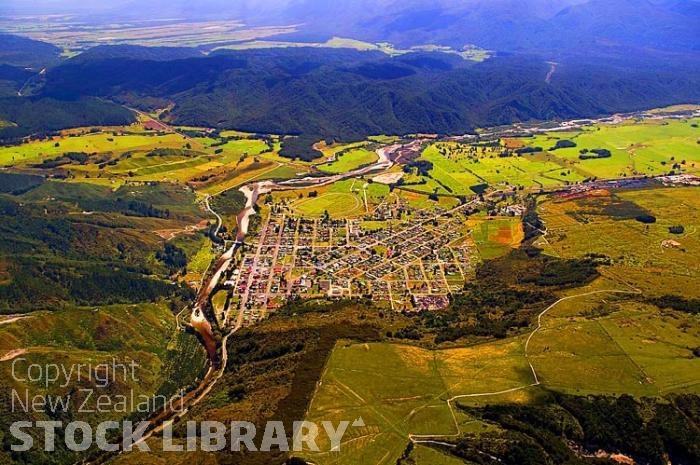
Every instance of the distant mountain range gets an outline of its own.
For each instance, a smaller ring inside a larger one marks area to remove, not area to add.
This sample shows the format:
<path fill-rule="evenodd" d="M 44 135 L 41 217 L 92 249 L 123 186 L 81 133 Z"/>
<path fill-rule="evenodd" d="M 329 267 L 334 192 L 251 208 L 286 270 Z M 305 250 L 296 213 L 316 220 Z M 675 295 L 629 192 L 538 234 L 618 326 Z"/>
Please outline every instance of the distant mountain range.
<path fill-rule="evenodd" d="M 25 131 L 52 130 L 77 123 L 82 125 L 125 120 L 110 101 L 145 110 L 173 107 L 163 118 L 175 124 L 229 128 L 261 133 L 304 134 L 309 139 L 331 138 L 348 141 L 376 134 L 401 134 L 424 132 L 447 134 L 465 133 L 479 127 L 531 120 L 572 119 L 674 104 L 700 101 L 700 75 L 696 63 L 673 63 L 662 69 L 655 63 L 633 67 L 578 60 L 561 62 L 552 75 L 552 66 L 539 57 L 520 55 L 498 56 L 481 63 L 468 62 L 455 55 L 439 53 L 413 53 L 393 58 L 379 52 L 302 48 L 218 52 L 206 57 L 182 57 L 178 50 L 119 46 L 99 48 L 49 69 L 41 86 L 32 97 L 0 99 L 0 118 L 20 125 L 0 131 L 0 136 L 21 136 Z M 82 101 L 89 102 L 89 111 L 81 112 L 77 106 Z M 72 117 L 62 120 L 68 106 Z M 54 112 L 46 102 L 57 107 Z"/>
<path fill-rule="evenodd" d="M 383 8 L 372 8 L 372 2 L 362 0 L 331 7 L 325 7 L 314 2 L 301 2 L 298 7 L 291 5 L 287 11 L 279 14 L 275 19 L 304 22 L 308 25 L 301 30 L 353 37 L 374 42 L 387 41 L 402 46 L 430 43 L 449 45 L 457 48 L 470 44 L 498 51 L 541 53 L 547 55 L 582 54 L 608 54 L 616 50 L 624 52 L 630 49 L 647 52 L 658 51 L 684 53 L 697 53 L 700 46 L 700 3 L 692 0 L 665 0 L 654 2 L 647 0 L 575 0 L 525 1 L 512 0 L 432 1 L 386 1 Z M 316 9 L 308 10 L 303 5 L 311 3 Z"/>
<path fill-rule="evenodd" d="M 700 2 L 695 0 L 393 0 L 356 0 L 344 3 L 315 0 L 246 0 L 230 4 L 221 0 L 194 2 L 154 0 L 136 5 L 132 0 L 108 2 L 21 2 L 13 0 L 0 6 L 0 14 L 52 13 L 71 10 L 79 19 L 82 12 L 91 11 L 90 22 L 126 20 L 136 13 L 141 17 L 202 19 L 243 18 L 251 25 L 298 24 L 299 33 L 277 39 L 303 41 L 311 37 L 346 36 L 373 42 L 389 41 L 401 47 L 430 43 L 460 47 L 472 43 L 495 51 L 493 58 L 478 64 L 444 53 L 412 53 L 394 58 L 378 52 L 305 48 L 215 52 L 207 57 L 194 48 L 147 48 L 120 45 L 96 47 L 68 60 L 59 58 L 60 50 L 51 45 L 11 36 L 0 37 L 0 119 L 17 124 L 0 130 L 0 139 L 76 125 L 123 122 L 130 117 L 112 101 L 147 110 L 172 106 L 166 117 L 174 123 L 349 140 L 382 133 L 398 134 L 416 132 L 461 133 L 483 126 L 530 120 L 589 117 L 679 103 L 700 103 Z M 30 97 L 16 95 L 30 77 L 24 67 L 40 68 L 48 65 L 48 71 L 30 84 Z"/>
<path fill-rule="evenodd" d="M 341 2 L 329 2 L 325 0 L 204 0 L 193 2 L 182 0 L 153 0 L 146 2 L 127 0 L 104 2 L 68 0 L 60 2 L 41 0 L 30 2 L 11 0 L 0 6 L 0 15 L 36 13 L 89 12 L 82 20 L 91 22 L 164 18 L 195 19 L 227 18 L 241 20 L 253 25 L 300 25 L 297 38 L 342 36 L 374 42 L 388 41 L 402 47 L 429 43 L 460 47 L 470 44 L 499 51 L 537 53 L 548 55 L 628 53 L 630 49 L 645 53 L 656 52 L 697 53 L 700 42 L 700 0 L 356 0 Z"/>

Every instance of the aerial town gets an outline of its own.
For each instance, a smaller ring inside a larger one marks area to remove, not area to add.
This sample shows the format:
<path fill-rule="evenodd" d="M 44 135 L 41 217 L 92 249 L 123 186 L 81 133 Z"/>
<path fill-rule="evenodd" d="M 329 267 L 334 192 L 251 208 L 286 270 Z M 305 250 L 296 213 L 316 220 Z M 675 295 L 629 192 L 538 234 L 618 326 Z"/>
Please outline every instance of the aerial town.
<path fill-rule="evenodd" d="M 448 210 L 440 208 L 411 211 L 407 205 L 399 203 L 375 210 L 371 216 L 372 222 L 359 219 L 303 218 L 273 209 L 264 221 L 259 234 L 250 241 L 240 259 L 230 267 L 225 285 L 234 291 L 228 312 L 242 311 L 244 323 L 255 322 L 293 298 L 369 298 L 376 304 L 397 311 L 437 310 L 449 305 L 449 293 L 460 289 L 472 275 L 479 259 L 464 220 L 472 205 L 467 203 Z M 403 220 L 395 219 L 403 213 Z"/>

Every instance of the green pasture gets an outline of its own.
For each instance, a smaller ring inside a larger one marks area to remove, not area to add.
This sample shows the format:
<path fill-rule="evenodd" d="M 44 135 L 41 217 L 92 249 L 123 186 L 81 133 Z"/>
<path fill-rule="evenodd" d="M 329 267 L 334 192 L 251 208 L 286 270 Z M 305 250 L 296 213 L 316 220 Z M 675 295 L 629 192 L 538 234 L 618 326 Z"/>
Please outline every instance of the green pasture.
<path fill-rule="evenodd" d="M 470 420 L 456 410 L 454 418 L 446 400 L 454 395 L 471 394 L 508 389 L 529 383 L 527 365 L 523 356 L 522 341 L 511 340 L 478 347 L 433 351 L 410 346 L 378 343 L 370 344 L 336 345 L 306 418 L 311 421 L 333 421 L 363 419 L 365 427 L 349 427 L 338 453 L 307 453 L 308 458 L 319 464 L 359 464 L 394 463 L 405 447 L 409 434 L 451 435 L 457 432 L 456 420 L 461 428 Z M 322 431 L 318 441 L 321 450 L 328 450 L 328 439 Z"/>
<path fill-rule="evenodd" d="M 471 232 L 471 236 L 478 249 L 480 255 L 484 260 L 496 258 L 507 254 L 515 247 L 519 246 L 524 236 L 520 217 L 506 217 L 493 219 L 483 218 L 476 218 L 468 220 L 467 225 Z"/>
<path fill-rule="evenodd" d="M 634 285 L 648 292 L 663 293 L 672 290 L 683 295 L 697 296 L 700 292 L 697 286 L 688 284 L 700 278 L 698 257 L 700 253 L 700 198 L 697 187 L 661 188 L 618 192 L 612 197 L 597 197 L 566 201 L 553 200 L 542 203 L 539 210 L 548 231 L 547 237 L 536 244 L 549 254 L 566 258 L 580 258 L 590 253 L 600 254 L 611 258 L 614 265 L 603 270 L 632 280 Z M 647 225 L 633 219 L 640 212 L 645 212 L 656 217 L 656 223 Z M 676 225 L 683 226 L 686 232 L 679 235 L 670 233 L 669 228 Z"/>
<path fill-rule="evenodd" d="M 555 307 L 543 320 L 543 329 L 532 338 L 529 348 L 531 360 L 543 384 L 549 388 L 574 394 L 618 394 L 626 393 L 638 396 L 656 396 L 676 392 L 700 392 L 700 359 L 692 355 L 692 350 L 700 341 L 697 317 L 678 313 L 664 313 L 653 307 L 628 300 L 621 300 L 613 294 L 599 294 L 588 298 L 588 302 L 571 301 L 569 306 Z M 591 310 L 604 307 L 605 311 L 600 317 Z M 578 313 L 576 306 L 581 302 Z"/>
<path fill-rule="evenodd" d="M 626 122 L 619 124 L 602 124 L 570 132 L 556 132 L 520 139 L 525 145 L 533 147 L 538 146 L 546 150 L 554 146 L 558 140 L 568 139 L 576 143 L 578 147 L 555 150 L 551 153 L 564 162 L 572 163 L 577 171 L 586 176 L 596 176 L 600 178 L 612 178 L 637 174 L 657 175 L 669 173 L 675 163 L 686 162 L 681 169 L 691 173 L 698 173 L 700 169 L 700 153 L 697 142 L 700 137 L 700 129 L 692 126 L 699 123 L 700 119 L 678 120 L 632 122 Z M 580 150 L 585 148 L 590 150 L 597 148 L 608 149 L 612 154 L 612 158 L 584 160 L 579 159 Z"/>
<path fill-rule="evenodd" d="M 330 163 L 319 165 L 319 169 L 325 173 L 334 174 L 345 173 L 359 168 L 372 163 L 378 160 L 378 156 L 373 152 L 365 149 L 359 148 L 340 155 L 336 155 L 337 159 Z"/>
<path fill-rule="evenodd" d="M 122 153 L 128 151 L 138 151 L 153 150 L 159 148 L 182 148 L 186 143 L 185 139 L 177 134 L 155 135 L 141 134 L 115 135 L 108 133 L 97 133 L 72 137 L 66 136 L 55 138 L 49 141 L 37 141 L 15 146 L 0 147 L 0 165 L 6 165 L 29 161 L 33 161 L 56 157 L 68 152 L 103 153 L 109 152 L 116 153 Z"/>
<path fill-rule="evenodd" d="M 487 183 L 492 186 L 507 186 L 548 187 L 581 181 L 586 177 L 573 167 L 553 157 L 541 155 L 517 156 L 502 158 L 490 151 L 484 153 L 480 152 L 472 157 L 460 154 L 448 157 L 440 154 L 435 144 L 427 148 L 421 157 L 433 163 L 434 167 L 431 174 L 435 182 L 425 185 L 421 190 L 434 190 L 434 184 L 442 184 L 450 188 L 454 194 L 467 195 L 473 194 L 470 187 L 479 184 Z M 457 145 L 450 143 L 440 143 L 440 147 Z M 438 192 L 447 193 L 443 187 Z"/>
<path fill-rule="evenodd" d="M 531 403 L 540 393 L 539 388 L 530 387 L 534 380 L 526 357 L 523 336 L 468 347 L 433 351 L 411 346 L 384 343 L 362 344 L 338 344 L 331 355 L 308 412 L 307 420 L 319 422 L 363 419 L 365 427 L 350 427 L 337 453 L 306 452 L 304 456 L 319 464 L 352 464 L 393 463 L 401 455 L 410 434 L 445 438 L 459 432 L 483 432 L 489 427 L 456 410 L 454 419 L 445 400 L 452 398 L 461 405 L 481 406 L 491 403 Z M 697 347 L 700 336 L 696 316 L 661 312 L 653 307 L 637 304 L 628 297 L 618 298 L 611 294 L 597 294 L 593 296 L 580 295 L 553 308 L 542 320 L 543 327 L 531 339 L 527 353 L 543 388 L 578 395 L 598 394 L 613 395 L 657 396 L 675 392 L 700 392 L 700 359 L 692 355 L 692 348 Z M 322 431 L 318 441 L 322 451 L 328 449 L 328 439 Z M 609 313 L 595 314 L 590 311 L 601 305 L 610 306 Z M 430 457 L 439 458 L 429 451 L 422 451 Z"/>

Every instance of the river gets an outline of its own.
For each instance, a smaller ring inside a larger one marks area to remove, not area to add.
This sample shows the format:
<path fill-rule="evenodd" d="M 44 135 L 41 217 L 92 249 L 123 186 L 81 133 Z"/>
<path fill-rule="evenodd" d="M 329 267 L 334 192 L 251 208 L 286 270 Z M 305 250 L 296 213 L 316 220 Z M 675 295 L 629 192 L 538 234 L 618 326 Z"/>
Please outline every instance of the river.
<path fill-rule="evenodd" d="M 255 207 L 260 196 L 275 191 L 291 190 L 325 186 L 352 177 L 361 176 L 372 172 L 387 170 L 395 164 L 389 156 L 405 146 L 397 144 L 377 149 L 378 160 L 373 164 L 340 174 L 314 177 L 310 176 L 275 182 L 268 180 L 244 185 L 238 189 L 246 197 L 246 204 L 242 211 L 238 213 L 237 218 L 238 228 L 235 242 L 215 263 L 211 277 L 200 289 L 194 305 L 190 323 L 202 339 L 212 364 L 216 368 L 224 369 L 218 355 L 218 347 L 211 324 L 206 317 L 205 310 L 212 292 L 217 288 L 223 275 L 230 266 L 239 248 L 243 245 L 249 229 L 250 219 L 256 212 Z M 240 323 L 234 328 L 233 333 L 240 328 Z M 222 351 L 226 351 L 225 344 L 222 344 Z M 416 144 L 415 140 L 410 144 Z"/>

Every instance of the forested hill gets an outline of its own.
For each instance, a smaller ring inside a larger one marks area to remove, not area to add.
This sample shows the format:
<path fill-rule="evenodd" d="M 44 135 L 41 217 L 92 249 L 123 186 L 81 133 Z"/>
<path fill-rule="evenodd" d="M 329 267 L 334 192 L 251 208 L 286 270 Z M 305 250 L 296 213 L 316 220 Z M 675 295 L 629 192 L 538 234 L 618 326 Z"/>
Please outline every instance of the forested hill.
<path fill-rule="evenodd" d="M 0 33 L 0 64 L 21 67 L 28 67 L 39 68 L 58 63 L 61 50 L 56 46 L 43 42 L 33 40 L 13 35 Z"/>
<path fill-rule="evenodd" d="M 81 94 L 68 99 L 52 99 L 41 95 L 46 70 L 61 64 L 61 49 L 51 44 L 7 34 L 0 34 L 0 143 L 16 142 L 23 137 L 33 134 L 43 134 L 66 128 L 96 125 L 114 125 L 127 124 L 135 120 L 132 112 L 114 103 Z"/>
<path fill-rule="evenodd" d="M 116 103 L 145 110 L 172 108 L 162 116 L 175 124 L 237 129 L 251 132 L 307 135 L 306 139 L 332 138 L 351 141 L 375 134 L 403 134 L 421 132 L 448 134 L 471 132 L 474 128 L 531 120 L 569 119 L 625 112 L 680 103 L 700 103 L 700 59 L 693 57 L 654 53 L 637 56 L 634 52 L 602 58 L 570 55 L 555 66 L 540 56 L 501 53 L 481 63 L 465 60 L 455 54 L 416 52 L 394 57 L 378 52 L 322 48 L 290 48 L 218 52 L 205 56 L 195 49 L 123 46 L 95 47 L 72 59 L 56 62 L 43 73 L 13 65 L 0 65 L 0 121 L 9 122 L 0 127 L 0 141 L 7 143 L 32 133 L 43 133 L 76 126 L 127 124 L 135 119 L 132 113 Z M 24 50 L 21 55 L 49 62 L 55 58 L 56 49 L 51 45 L 20 39 L 0 47 L 11 60 L 13 49 Z"/>
<path fill-rule="evenodd" d="M 103 53 L 69 61 L 48 71 L 42 95 L 64 100 L 87 95 L 107 98 L 134 106 L 176 104 L 167 117 L 172 123 L 232 128 L 254 132 L 296 134 L 352 139 L 374 134 L 402 134 L 416 132 L 461 133 L 480 127 L 535 119 L 540 120 L 588 117 L 687 102 L 700 102 L 700 66 L 685 60 L 636 62 L 632 65 L 619 61 L 561 61 L 550 81 L 545 82 L 551 66 L 541 58 L 524 56 L 497 56 L 482 63 L 467 62 L 454 55 L 438 53 L 414 53 L 392 58 L 377 52 L 304 48 L 225 52 L 202 58 L 162 60 L 124 58 L 122 54 L 105 58 Z"/>

